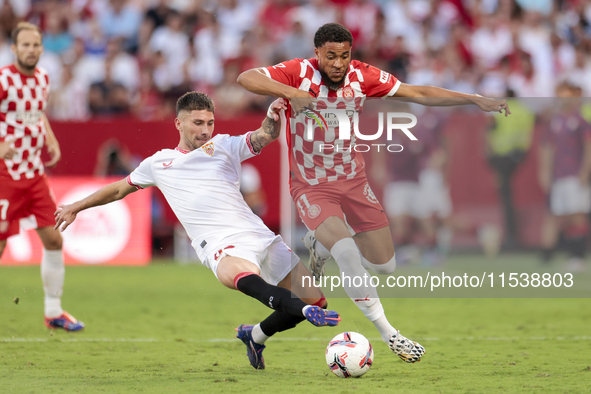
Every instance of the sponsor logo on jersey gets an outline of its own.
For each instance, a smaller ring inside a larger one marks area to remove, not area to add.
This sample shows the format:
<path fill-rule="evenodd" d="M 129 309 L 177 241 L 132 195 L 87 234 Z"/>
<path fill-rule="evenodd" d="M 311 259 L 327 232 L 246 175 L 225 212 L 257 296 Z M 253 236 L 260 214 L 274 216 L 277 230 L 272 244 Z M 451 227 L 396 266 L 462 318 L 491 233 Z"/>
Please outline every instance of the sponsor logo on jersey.
<path fill-rule="evenodd" d="M 315 219 L 316 218 L 320 215 L 321 211 L 320 205 L 314 204 L 308 208 L 308 214 L 311 219 Z"/>
<path fill-rule="evenodd" d="M 282 63 L 280 63 L 274 66 L 273 67 L 273 68 L 277 68 L 277 67 L 279 68 L 283 68 L 287 67 Z"/>
<path fill-rule="evenodd" d="M 163 166 L 165 169 L 171 167 L 172 165 L 173 160 L 172 160 L 168 163 L 163 163 Z"/>
<path fill-rule="evenodd" d="M 374 204 L 378 204 L 378 202 L 379 202 L 368 183 L 366 183 L 363 194 L 364 194 L 369 202 Z"/>
<path fill-rule="evenodd" d="M 382 83 L 386 83 L 388 80 L 390 75 L 389 73 L 382 70 L 380 73 L 380 76 L 379 81 Z"/>
<path fill-rule="evenodd" d="M 328 128 L 327 122 L 320 112 L 308 108 L 302 113 L 304 114 L 306 118 L 310 118 L 314 120 L 319 127 L 323 130 L 327 130 Z"/>
<path fill-rule="evenodd" d="M 200 148 L 208 155 L 211 156 L 213 156 L 215 148 L 213 142 L 209 142 L 205 144 Z"/>

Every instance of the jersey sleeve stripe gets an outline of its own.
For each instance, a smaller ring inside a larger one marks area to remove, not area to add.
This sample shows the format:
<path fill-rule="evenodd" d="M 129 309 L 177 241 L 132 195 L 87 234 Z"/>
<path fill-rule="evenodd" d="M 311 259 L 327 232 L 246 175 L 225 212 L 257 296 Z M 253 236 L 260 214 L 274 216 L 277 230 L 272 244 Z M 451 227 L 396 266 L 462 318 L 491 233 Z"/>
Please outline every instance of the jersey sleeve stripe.
<path fill-rule="evenodd" d="M 267 69 L 268 68 L 262 67 L 261 69 L 265 74 L 268 77 L 272 79 L 271 75 Z"/>
<path fill-rule="evenodd" d="M 245 136 L 247 145 L 249 149 L 252 154 L 256 155 L 260 154 L 260 152 L 256 152 L 253 147 L 250 140 L 250 135 L 251 137 L 252 132 L 248 132 Z"/>
<path fill-rule="evenodd" d="M 130 176 L 129 174 L 126 178 L 127 183 L 131 186 L 135 187 L 137 190 L 141 190 L 144 189 L 140 186 L 134 184 L 131 180 Z"/>
<path fill-rule="evenodd" d="M 387 95 L 383 97 L 385 98 L 394 96 L 394 95 L 398 90 L 401 85 L 401 82 L 398 80 L 395 85 Z"/>

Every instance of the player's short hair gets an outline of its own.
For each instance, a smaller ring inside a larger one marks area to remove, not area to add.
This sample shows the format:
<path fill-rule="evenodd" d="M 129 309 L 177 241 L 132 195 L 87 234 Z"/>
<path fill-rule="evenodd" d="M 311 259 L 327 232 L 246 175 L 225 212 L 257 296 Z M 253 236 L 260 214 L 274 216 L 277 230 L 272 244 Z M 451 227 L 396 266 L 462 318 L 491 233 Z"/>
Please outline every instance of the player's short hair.
<path fill-rule="evenodd" d="M 314 44 L 316 48 L 322 47 L 325 43 L 329 42 L 333 42 L 337 43 L 348 42 L 351 46 L 353 43 L 353 37 L 350 31 L 344 26 L 340 24 L 336 23 L 327 23 L 320 27 L 316 32 L 314 38 Z"/>
<path fill-rule="evenodd" d="M 215 108 L 213 100 L 206 94 L 204 93 L 194 91 L 186 93 L 177 100 L 176 107 L 176 115 L 178 116 L 181 111 L 207 110 L 213 113 Z"/>
<path fill-rule="evenodd" d="M 11 39 L 12 41 L 16 46 L 17 42 L 17 38 L 20 32 L 24 30 L 29 30 L 38 32 L 42 39 L 42 33 L 41 29 L 37 26 L 31 23 L 27 22 L 19 22 L 16 27 L 12 30 L 11 35 Z"/>

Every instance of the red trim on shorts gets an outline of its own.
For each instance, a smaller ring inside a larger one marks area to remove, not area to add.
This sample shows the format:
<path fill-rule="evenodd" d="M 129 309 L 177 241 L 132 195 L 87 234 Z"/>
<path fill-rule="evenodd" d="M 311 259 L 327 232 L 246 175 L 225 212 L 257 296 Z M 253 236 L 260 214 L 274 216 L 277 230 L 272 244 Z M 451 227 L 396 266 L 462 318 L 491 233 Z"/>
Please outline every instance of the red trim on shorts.
<path fill-rule="evenodd" d="M 315 303 L 311 305 L 316 306 L 323 308 L 326 304 L 326 299 L 323 295 L 322 298 L 318 301 Z"/>
<path fill-rule="evenodd" d="M 126 178 L 127 183 L 131 186 L 135 187 L 136 189 L 140 190 L 144 189 L 140 186 L 136 185 L 131 181 L 130 176 L 129 174 Z"/>
<path fill-rule="evenodd" d="M 234 286 L 238 291 L 237 283 L 239 280 L 247 276 L 253 275 L 257 275 L 257 276 L 259 275 L 253 272 L 243 272 L 239 274 L 234 278 Z"/>

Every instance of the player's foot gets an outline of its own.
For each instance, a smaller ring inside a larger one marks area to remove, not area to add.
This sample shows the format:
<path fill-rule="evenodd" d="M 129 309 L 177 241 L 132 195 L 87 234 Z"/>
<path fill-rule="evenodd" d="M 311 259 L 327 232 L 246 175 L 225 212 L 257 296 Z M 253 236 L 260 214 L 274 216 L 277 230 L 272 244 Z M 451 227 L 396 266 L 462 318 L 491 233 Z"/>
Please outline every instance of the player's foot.
<path fill-rule="evenodd" d="M 407 338 L 403 336 L 397 331 L 396 335 L 390 336 L 389 343 L 390 350 L 396 354 L 404 361 L 408 363 L 414 363 L 421 360 L 420 359 L 426 352 L 424 347 L 416 342 L 412 341 Z"/>
<path fill-rule="evenodd" d="M 303 240 L 305 247 L 309 250 L 310 254 L 309 262 L 308 263 L 308 267 L 311 273 L 318 282 L 324 274 L 325 263 L 327 259 L 320 256 L 316 249 L 316 245 L 318 241 L 316 239 L 313 231 L 308 231 L 304 237 Z"/>
<path fill-rule="evenodd" d="M 237 337 L 239 339 L 246 345 L 247 349 L 247 355 L 249 359 L 251 365 L 256 369 L 264 369 L 265 367 L 264 361 L 262 353 L 266 346 L 256 343 L 252 337 L 252 333 L 253 325 L 241 325 L 235 330 L 238 332 Z"/>
<path fill-rule="evenodd" d="M 59 317 L 51 318 L 44 317 L 44 324 L 49 328 L 53 329 L 62 328 L 67 331 L 72 332 L 78 331 L 82 330 L 85 326 L 83 322 L 79 321 L 72 316 L 68 313 L 64 311 Z"/>
<path fill-rule="evenodd" d="M 323 309 L 317 306 L 312 306 L 306 309 L 305 316 L 308 321 L 314 325 L 319 327 L 324 326 L 337 326 L 341 319 L 338 313 L 334 311 L 328 310 Z"/>

